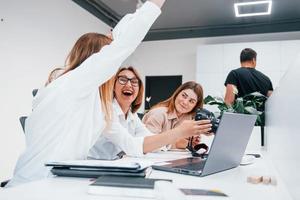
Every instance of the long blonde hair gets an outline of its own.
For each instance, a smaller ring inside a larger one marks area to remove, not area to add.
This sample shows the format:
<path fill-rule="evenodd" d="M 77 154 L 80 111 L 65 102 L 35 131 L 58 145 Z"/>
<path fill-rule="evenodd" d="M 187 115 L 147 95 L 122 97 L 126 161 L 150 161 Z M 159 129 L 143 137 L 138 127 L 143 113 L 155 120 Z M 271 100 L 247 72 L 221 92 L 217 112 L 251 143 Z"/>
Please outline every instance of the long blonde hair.
<path fill-rule="evenodd" d="M 114 89 L 119 73 L 125 70 L 128 70 L 135 74 L 139 81 L 139 89 L 138 94 L 135 100 L 132 102 L 131 107 L 131 112 L 134 113 L 139 109 L 143 101 L 144 86 L 140 76 L 136 69 L 131 66 L 127 67 L 121 67 L 112 78 L 100 86 L 99 91 L 101 97 L 102 107 L 103 110 L 105 114 L 105 121 L 109 123 L 112 119 L 112 104 L 114 97 Z"/>
<path fill-rule="evenodd" d="M 103 47 L 111 43 L 112 39 L 102 34 L 96 33 L 87 33 L 83 35 L 76 41 L 76 42 L 68 55 L 65 61 L 65 65 L 62 67 L 55 68 L 55 69 L 51 71 L 49 75 L 47 80 L 46 85 L 50 84 L 52 81 L 61 76 L 76 68 L 89 57 L 93 54 L 99 52 L 102 48 Z"/>
<path fill-rule="evenodd" d="M 187 89 L 191 89 L 192 90 L 196 93 L 197 97 L 197 103 L 193 109 L 187 114 L 190 114 L 195 113 L 196 109 L 198 108 L 202 108 L 203 106 L 203 90 L 201 85 L 193 81 L 190 81 L 183 84 L 179 87 L 176 90 L 172 95 L 171 97 L 157 104 L 150 109 L 153 109 L 159 107 L 167 107 L 167 113 L 171 113 L 175 111 L 175 100 L 180 92 L 183 90 Z"/>
<path fill-rule="evenodd" d="M 76 41 L 76 42 L 68 55 L 65 61 L 65 63 L 64 67 L 60 67 L 56 68 L 50 72 L 49 76 L 45 85 L 47 86 L 49 84 L 57 78 L 61 76 L 78 67 L 82 63 L 89 57 L 93 54 L 98 52 L 106 45 L 110 44 L 112 41 L 112 39 L 102 34 L 96 33 L 87 33 L 83 35 Z M 105 114 L 109 116 L 110 119 L 111 117 L 111 109 L 106 110 L 107 106 L 104 106 L 104 110 Z M 104 93 L 105 91 L 107 94 L 110 89 L 111 88 L 105 88 L 108 86 L 103 86 Z M 103 99 L 102 102 L 109 102 L 110 98 L 104 97 L 107 99 Z M 101 99 L 103 98 L 102 96 Z"/>

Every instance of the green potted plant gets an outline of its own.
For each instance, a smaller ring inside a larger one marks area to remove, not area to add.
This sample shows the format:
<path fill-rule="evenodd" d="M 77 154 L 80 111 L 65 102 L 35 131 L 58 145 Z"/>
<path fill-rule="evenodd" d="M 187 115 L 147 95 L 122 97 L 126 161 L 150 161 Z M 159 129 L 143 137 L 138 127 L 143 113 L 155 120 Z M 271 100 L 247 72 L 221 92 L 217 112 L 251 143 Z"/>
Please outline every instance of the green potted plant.
<path fill-rule="evenodd" d="M 265 102 L 267 99 L 267 97 L 258 92 L 256 92 L 237 98 L 231 106 L 225 104 L 224 100 L 222 98 L 216 97 L 209 95 L 204 99 L 204 103 L 210 105 L 217 105 L 218 108 L 220 111 L 221 116 L 223 112 L 230 112 L 248 114 L 253 114 L 257 115 L 257 120 L 255 125 L 263 127 L 265 124 L 264 106 Z"/>

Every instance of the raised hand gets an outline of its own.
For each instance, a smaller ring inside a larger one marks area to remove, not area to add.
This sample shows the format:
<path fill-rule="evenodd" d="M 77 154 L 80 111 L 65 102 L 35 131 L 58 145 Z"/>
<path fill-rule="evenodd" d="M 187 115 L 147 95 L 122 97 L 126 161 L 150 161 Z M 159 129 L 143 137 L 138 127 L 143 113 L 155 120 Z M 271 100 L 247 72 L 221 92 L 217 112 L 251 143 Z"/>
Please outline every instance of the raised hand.
<path fill-rule="evenodd" d="M 155 4 L 160 8 L 162 7 L 165 2 L 165 0 L 148 0 L 151 2 Z"/>

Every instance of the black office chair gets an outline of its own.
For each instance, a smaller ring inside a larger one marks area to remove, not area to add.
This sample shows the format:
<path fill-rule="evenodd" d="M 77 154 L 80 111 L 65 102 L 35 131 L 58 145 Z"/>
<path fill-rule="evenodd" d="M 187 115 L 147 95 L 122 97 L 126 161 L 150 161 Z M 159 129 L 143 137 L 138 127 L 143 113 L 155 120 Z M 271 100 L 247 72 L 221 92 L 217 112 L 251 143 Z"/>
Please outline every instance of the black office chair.
<path fill-rule="evenodd" d="M 21 125 L 23 130 L 23 132 L 25 132 L 25 128 L 26 118 L 27 120 L 28 116 L 21 116 L 19 119 Z M 38 89 L 33 89 L 32 92 L 32 96 L 35 97 L 38 91 Z"/>
<path fill-rule="evenodd" d="M 144 115 L 143 113 L 137 113 L 138 117 L 142 120 L 142 119 Z"/>
<path fill-rule="evenodd" d="M 6 185 L 9 181 L 10 180 L 5 180 L 7 181 L 4 181 L 0 183 L 0 187 L 5 187 Z"/>
<path fill-rule="evenodd" d="M 27 117 L 28 116 L 21 116 L 19 119 L 21 125 L 24 133 L 25 133 L 25 125 Z"/>
<path fill-rule="evenodd" d="M 38 91 L 38 89 L 33 89 L 32 92 L 32 96 L 35 97 Z"/>

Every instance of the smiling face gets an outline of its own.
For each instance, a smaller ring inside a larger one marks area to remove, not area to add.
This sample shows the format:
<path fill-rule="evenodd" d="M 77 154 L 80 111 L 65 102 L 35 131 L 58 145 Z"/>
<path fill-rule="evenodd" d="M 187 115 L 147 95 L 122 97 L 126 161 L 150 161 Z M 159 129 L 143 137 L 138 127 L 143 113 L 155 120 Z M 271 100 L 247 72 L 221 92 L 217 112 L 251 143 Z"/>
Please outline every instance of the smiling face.
<path fill-rule="evenodd" d="M 133 72 L 129 70 L 123 70 L 118 74 L 114 88 L 115 97 L 117 100 L 123 111 L 127 112 L 129 109 L 132 103 L 137 97 L 139 90 L 139 84 L 140 84 L 139 80 Z"/>
<path fill-rule="evenodd" d="M 197 100 L 198 98 L 196 93 L 191 89 L 187 89 L 180 91 L 175 100 L 175 109 L 177 113 L 179 116 L 183 114 L 190 113 L 197 104 Z"/>

